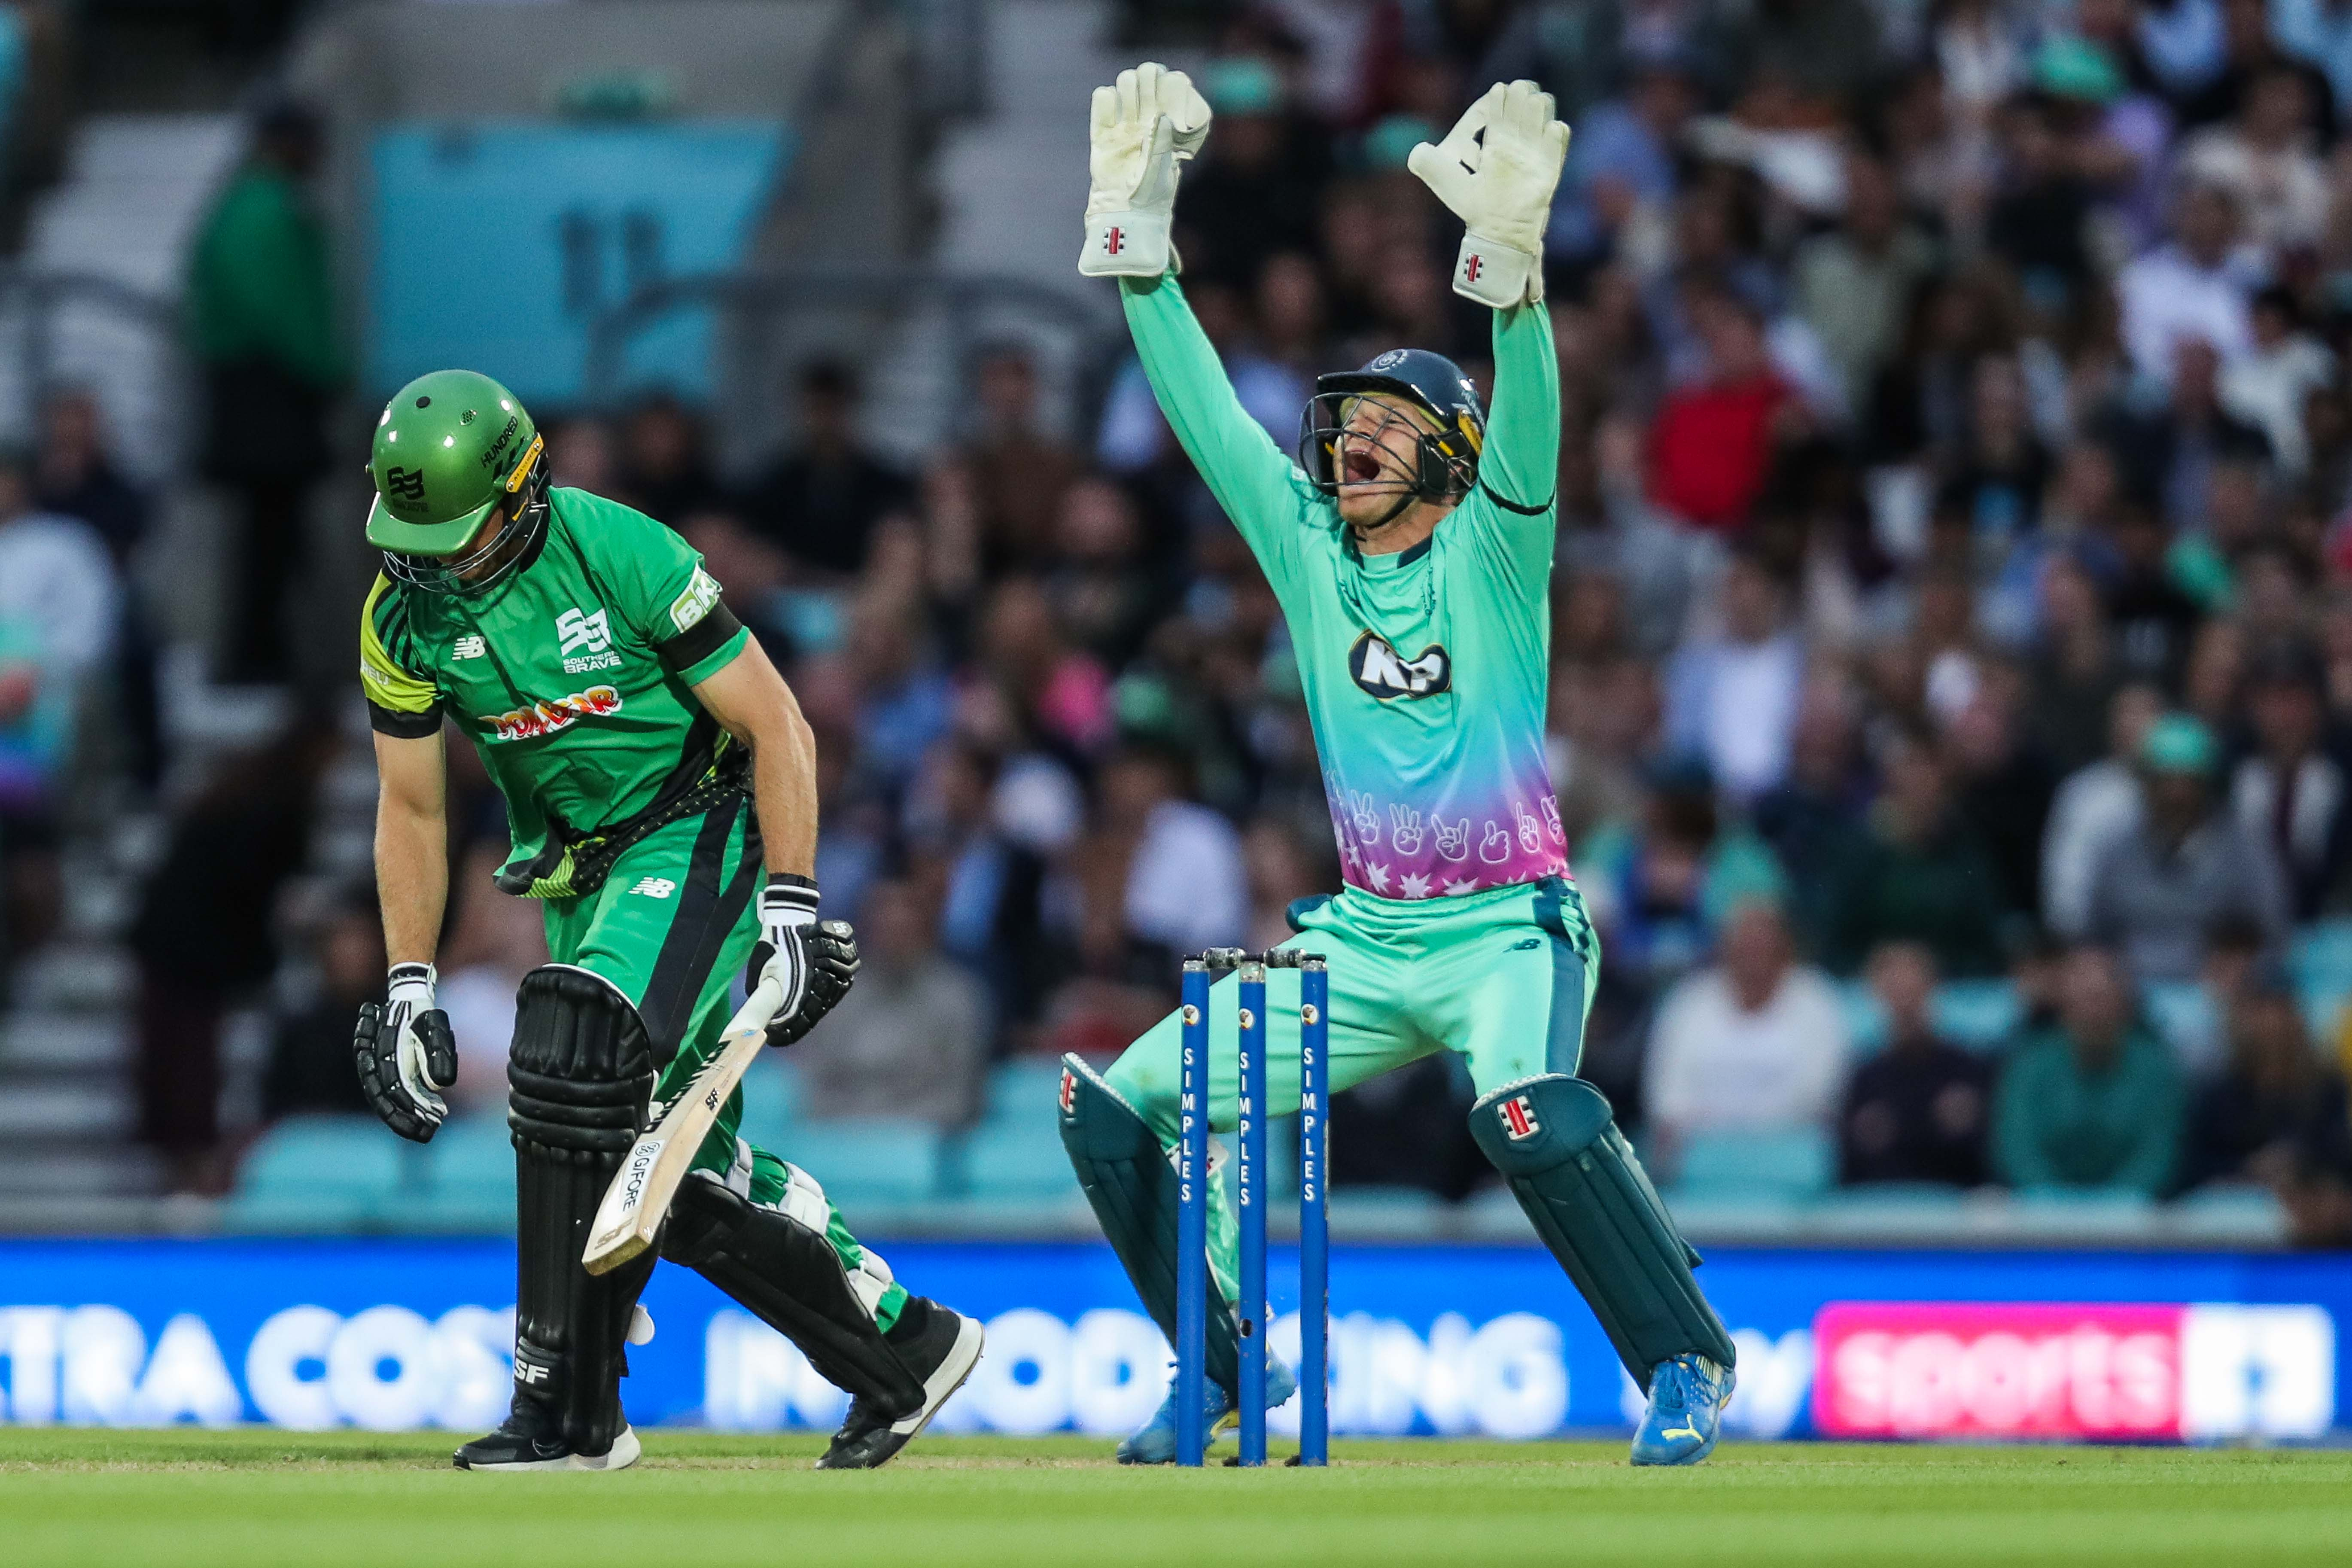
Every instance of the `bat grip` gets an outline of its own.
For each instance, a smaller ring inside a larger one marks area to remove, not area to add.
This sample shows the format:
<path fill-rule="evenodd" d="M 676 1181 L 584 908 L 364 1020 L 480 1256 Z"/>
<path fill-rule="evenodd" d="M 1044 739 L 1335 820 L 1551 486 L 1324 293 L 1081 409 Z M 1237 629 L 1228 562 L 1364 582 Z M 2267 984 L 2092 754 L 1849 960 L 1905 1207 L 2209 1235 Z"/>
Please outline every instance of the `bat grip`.
<path fill-rule="evenodd" d="M 730 1035 L 751 1031 L 764 1031 L 783 1005 L 782 983 L 774 978 L 762 979 L 751 992 L 744 1003 L 729 1022 L 725 1033 Z"/>

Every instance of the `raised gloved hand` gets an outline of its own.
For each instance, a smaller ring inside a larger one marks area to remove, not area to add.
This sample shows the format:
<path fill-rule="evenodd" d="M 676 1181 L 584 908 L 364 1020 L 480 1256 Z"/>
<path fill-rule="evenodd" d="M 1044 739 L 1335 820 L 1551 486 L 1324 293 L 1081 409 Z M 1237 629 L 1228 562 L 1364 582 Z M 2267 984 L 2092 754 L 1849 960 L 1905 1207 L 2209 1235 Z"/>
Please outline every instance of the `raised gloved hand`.
<path fill-rule="evenodd" d="M 1555 117 L 1553 99 L 1529 80 L 1496 85 L 1466 111 L 1440 144 L 1420 143 L 1409 155 L 1408 165 L 1466 226 L 1452 283 L 1455 292 L 1498 310 L 1543 299 L 1542 241 L 1570 140 L 1570 128 Z"/>
<path fill-rule="evenodd" d="M 854 931 L 847 921 L 818 920 L 818 892 L 814 883 L 799 877 L 772 874 L 759 898 L 762 941 L 754 952 L 752 967 L 759 982 L 775 981 L 782 1001 L 768 1027 L 769 1044 L 786 1047 L 801 1039 L 848 993 L 860 965 Z"/>
<path fill-rule="evenodd" d="M 1169 232 L 1178 184 L 1177 164 L 1192 157 L 1206 139 L 1212 110 L 1185 74 L 1149 62 L 1119 73 L 1115 85 L 1095 89 L 1091 108 L 1089 167 L 1090 188 L 1086 215 L 1087 235 L 1078 268 L 1084 275 L 1158 278 L 1176 264 Z"/>
<path fill-rule="evenodd" d="M 352 1048 L 362 1091 L 378 1116 L 399 1136 L 419 1142 L 429 1142 L 447 1114 L 442 1093 L 456 1081 L 457 1068 L 455 1040 L 446 1014 L 435 1005 L 436 971 L 430 964 L 410 963 L 394 965 L 389 973 L 386 1002 L 365 1004 L 360 1011 Z"/>

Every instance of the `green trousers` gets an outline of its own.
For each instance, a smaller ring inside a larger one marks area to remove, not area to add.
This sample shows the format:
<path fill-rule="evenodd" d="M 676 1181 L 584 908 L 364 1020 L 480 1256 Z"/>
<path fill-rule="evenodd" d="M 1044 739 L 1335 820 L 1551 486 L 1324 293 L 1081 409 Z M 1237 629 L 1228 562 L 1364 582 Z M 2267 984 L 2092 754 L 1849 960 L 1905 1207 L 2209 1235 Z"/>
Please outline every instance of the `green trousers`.
<path fill-rule="evenodd" d="M 1460 898 L 1409 902 L 1379 899 L 1355 889 L 1295 905 L 1290 919 L 1299 934 L 1283 947 L 1323 953 L 1329 970 L 1329 1077 L 1332 1094 L 1442 1049 L 1461 1053 L 1479 1092 L 1541 1073 L 1574 1074 L 1580 1058 L 1584 1022 L 1599 973 L 1599 944 L 1574 884 L 1556 878 Z M 1179 1130 L 1181 1017 L 1171 1012 L 1129 1047 L 1105 1077 L 1150 1126 L 1165 1147 L 1173 1147 Z M 1298 971 L 1268 971 L 1267 1105 L 1276 1117 L 1296 1115 L 1299 1099 Z M 1238 981 L 1229 973 L 1215 984 L 1210 1012 L 1209 1111 L 1212 1129 L 1230 1132 L 1237 1122 Z M 1232 1298 L 1236 1237 L 1218 1167 L 1211 1172 L 1211 1258 L 1221 1284 Z"/>
<path fill-rule="evenodd" d="M 589 971 L 611 984 L 638 1011 L 659 1069 L 656 1098 L 667 1100 L 713 1055 L 734 1005 L 733 982 L 748 963 L 760 934 L 755 896 L 763 879 L 760 832 L 749 801 L 739 796 L 708 812 L 668 824 L 623 852 L 596 892 L 544 903 L 545 926 L 551 961 Z M 860 1245 L 814 1175 L 739 1136 L 742 1100 L 740 1089 L 731 1096 L 696 1157 L 695 1170 L 716 1173 L 733 1191 L 826 1234 L 848 1271 L 879 1278 L 877 1323 L 887 1331 L 906 1299 L 880 1258 Z"/>

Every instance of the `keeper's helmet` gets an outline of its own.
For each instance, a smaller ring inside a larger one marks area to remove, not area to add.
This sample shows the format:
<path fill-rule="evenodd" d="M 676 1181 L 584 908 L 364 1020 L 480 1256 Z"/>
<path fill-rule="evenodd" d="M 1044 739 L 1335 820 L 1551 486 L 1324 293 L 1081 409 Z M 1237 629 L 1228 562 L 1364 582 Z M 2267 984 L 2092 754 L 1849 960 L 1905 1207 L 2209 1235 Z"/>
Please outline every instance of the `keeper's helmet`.
<path fill-rule="evenodd" d="M 1424 414 L 1437 429 L 1418 431 L 1416 471 L 1392 475 L 1402 492 L 1391 520 L 1416 498 L 1441 500 L 1463 497 L 1475 485 L 1486 420 L 1475 387 L 1458 365 L 1444 356 L 1427 351 L 1405 349 L 1383 352 L 1357 371 L 1321 375 L 1302 418 L 1298 454 L 1300 465 L 1321 492 L 1336 496 L 1344 479 L 1339 470 L 1339 445 L 1360 400 L 1370 395 L 1397 399 Z"/>
<path fill-rule="evenodd" d="M 523 404 L 499 383 L 474 371 L 443 370 L 422 375 L 403 387 L 384 408 L 375 429 L 369 468 L 377 494 L 367 521 L 366 538 L 383 552 L 387 574 L 430 592 L 479 593 L 502 577 L 526 552 L 520 547 L 546 526 L 548 471 L 543 442 Z M 500 526 L 487 538 L 477 540 L 494 510 L 500 514 Z M 478 571 L 503 551 L 508 556 L 494 572 Z"/>

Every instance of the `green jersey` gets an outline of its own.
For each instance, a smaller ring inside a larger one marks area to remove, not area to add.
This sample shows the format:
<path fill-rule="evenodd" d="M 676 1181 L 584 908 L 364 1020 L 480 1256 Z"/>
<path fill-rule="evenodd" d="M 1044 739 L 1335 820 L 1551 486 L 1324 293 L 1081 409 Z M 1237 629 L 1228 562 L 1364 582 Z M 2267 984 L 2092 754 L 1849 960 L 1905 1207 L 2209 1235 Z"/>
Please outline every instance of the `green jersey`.
<path fill-rule="evenodd" d="M 726 607 L 698 553 L 667 527 L 633 509 L 575 489 L 551 489 L 547 525 L 524 561 L 480 595 L 427 594 L 379 574 L 361 618 L 362 682 L 376 731 L 403 738 L 435 734 L 446 715 L 470 737 L 508 805 L 514 854 L 500 879 L 511 890 L 557 897 L 577 891 L 565 852 L 574 845 L 646 823 L 738 767 L 741 753 L 689 689 L 729 664 L 741 650 L 749 635 Z"/>

